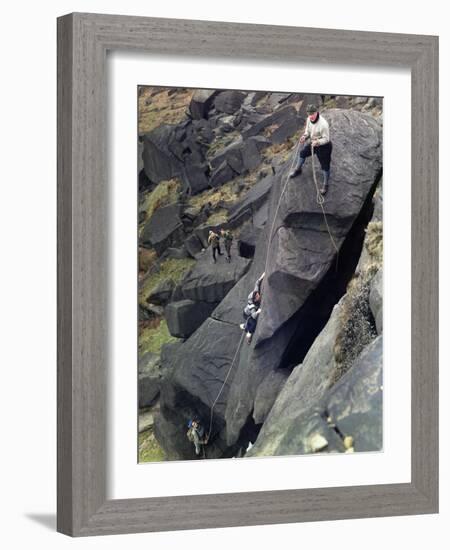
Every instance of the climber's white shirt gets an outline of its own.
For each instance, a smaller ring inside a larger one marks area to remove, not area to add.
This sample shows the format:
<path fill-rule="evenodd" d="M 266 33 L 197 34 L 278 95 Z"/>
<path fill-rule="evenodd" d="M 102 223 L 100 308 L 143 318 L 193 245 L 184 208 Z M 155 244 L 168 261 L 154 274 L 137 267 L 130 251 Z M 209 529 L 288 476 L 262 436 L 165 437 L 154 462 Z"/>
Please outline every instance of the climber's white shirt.
<path fill-rule="evenodd" d="M 329 126 L 328 122 L 319 114 L 318 120 L 313 124 L 308 116 L 308 119 L 305 127 L 304 138 L 311 138 L 311 140 L 318 140 L 320 146 L 330 142 Z"/>

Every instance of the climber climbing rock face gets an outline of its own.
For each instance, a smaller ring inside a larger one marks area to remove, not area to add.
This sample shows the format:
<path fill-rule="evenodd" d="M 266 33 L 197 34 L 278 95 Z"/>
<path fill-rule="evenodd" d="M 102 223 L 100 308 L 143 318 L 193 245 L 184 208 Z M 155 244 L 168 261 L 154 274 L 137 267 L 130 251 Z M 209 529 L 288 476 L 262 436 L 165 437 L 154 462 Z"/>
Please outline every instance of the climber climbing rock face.
<path fill-rule="evenodd" d="M 290 174 L 291 178 L 301 174 L 306 158 L 312 155 L 312 153 L 316 154 L 319 160 L 323 174 L 323 182 L 320 191 L 323 195 L 327 192 L 329 183 L 330 173 L 330 167 L 332 148 L 328 123 L 325 119 L 319 112 L 317 106 L 311 104 L 307 106 L 307 112 L 308 116 L 304 133 L 300 138 L 300 142 L 303 146 L 297 159 L 296 159 L 294 167 Z"/>
<path fill-rule="evenodd" d="M 239 327 L 246 332 L 246 343 L 250 344 L 257 325 L 257 320 L 261 311 L 261 293 L 260 291 L 262 282 L 265 274 L 263 273 L 259 279 L 257 280 L 253 291 L 249 294 L 247 304 L 243 310 L 244 322 Z"/>

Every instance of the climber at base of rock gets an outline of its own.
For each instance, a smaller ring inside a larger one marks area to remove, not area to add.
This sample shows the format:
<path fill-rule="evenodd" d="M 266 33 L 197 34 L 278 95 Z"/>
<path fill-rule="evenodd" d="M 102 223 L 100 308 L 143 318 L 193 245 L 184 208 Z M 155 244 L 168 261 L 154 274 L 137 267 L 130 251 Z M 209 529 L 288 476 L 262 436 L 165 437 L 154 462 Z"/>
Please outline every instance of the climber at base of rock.
<path fill-rule="evenodd" d="M 216 253 L 217 251 L 218 255 L 223 255 L 223 254 L 220 249 L 220 236 L 212 230 L 209 231 L 208 240 L 208 245 L 211 245 L 212 249 L 213 262 L 216 263 Z"/>
<path fill-rule="evenodd" d="M 188 429 L 187 436 L 189 440 L 194 444 L 195 448 L 195 452 L 197 456 L 200 455 L 202 445 L 206 445 L 208 443 L 208 439 L 205 435 L 205 430 L 204 428 L 198 419 L 193 419 L 188 421 Z"/>
<path fill-rule="evenodd" d="M 254 333 L 256 329 L 258 316 L 261 312 L 261 286 L 265 273 L 263 273 L 257 281 L 253 290 L 248 297 L 247 304 L 243 310 L 243 314 L 245 322 L 240 325 L 240 328 L 245 331 L 247 344 L 250 344 Z"/>
<path fill-rule="evenodd" d="M 309 104 L 307 108 L 308 117 L 304 133 L 300 138 L 300 142 L 303 146 L 293 169 L 290 174 L 291 178 L 301 174 L 303 166 L 307 157 L 311 156 L 313 149 L 319 160 L 323 175 L 323 182 L 320 191 L 323 196 L 327 192 L 329 184 L 332 147 L 328 123 L 320 113 L 315 105 Z"/>

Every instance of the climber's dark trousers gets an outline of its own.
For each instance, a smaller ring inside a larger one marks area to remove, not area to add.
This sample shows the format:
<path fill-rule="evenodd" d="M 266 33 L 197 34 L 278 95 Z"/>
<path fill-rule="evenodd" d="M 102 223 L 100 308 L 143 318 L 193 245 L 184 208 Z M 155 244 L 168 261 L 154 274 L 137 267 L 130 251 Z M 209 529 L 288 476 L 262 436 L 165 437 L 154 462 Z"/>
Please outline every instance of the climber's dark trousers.
<path fill-rule="evenodd" d="M 332 149 L 332 142 L 325 143 L 327 144 L 314 147 L 314 152 L 317 156 L 319 160 L 320 164 L 322 170 L 326 171 L 330 171 L 330 165 Z M 311 144 L 305 144 L 300 152 L 300 158 L 304 161 L 307 157 L 311 156 Z"/>
<path fill-rule="evenodd" d="M 214 247 L 213 245 L 212 250 L 213 260 L 216 261 L 216 252 L 220 255 L 222 255 L 222 253 L 220 249 L 220 245 L 216 246 L 218 247 Z"/>
<path fill-rule="evenodd" d="M 252 334 L 255 332 L 257 324 L 257 320 L 250 316 L 249 316 L 246 321 L 245 326 L 245 331 L 251 334 Z"/>

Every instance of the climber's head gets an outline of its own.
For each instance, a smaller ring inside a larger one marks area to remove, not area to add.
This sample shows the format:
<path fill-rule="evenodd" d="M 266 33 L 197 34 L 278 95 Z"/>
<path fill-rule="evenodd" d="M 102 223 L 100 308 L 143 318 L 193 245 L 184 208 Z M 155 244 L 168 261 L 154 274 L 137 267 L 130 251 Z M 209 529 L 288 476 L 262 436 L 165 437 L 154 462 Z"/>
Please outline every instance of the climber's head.
<path fill-rule="evenodd" d="M 308 116 L 311 121 L 311 122 L 315 122 L 317 119 L 318 115 L 319 115 L 317 106 L 313 104 L 309 104 L 307 107 L 306 111 Z"/>

